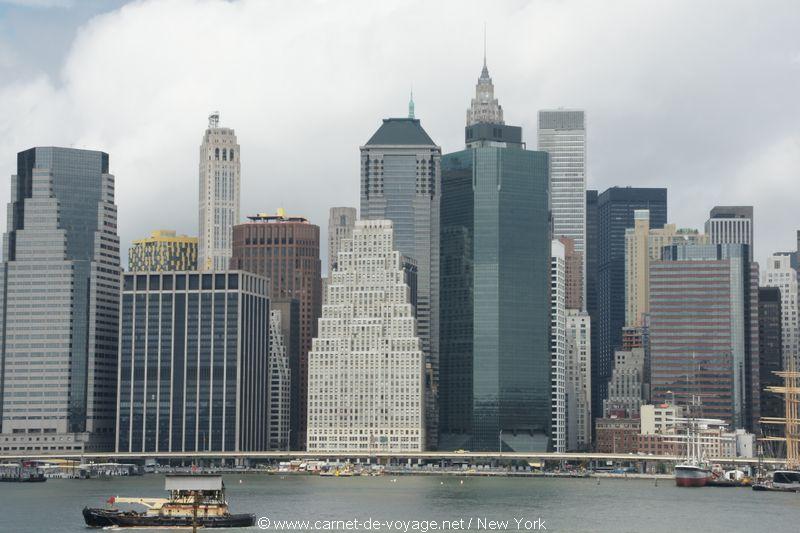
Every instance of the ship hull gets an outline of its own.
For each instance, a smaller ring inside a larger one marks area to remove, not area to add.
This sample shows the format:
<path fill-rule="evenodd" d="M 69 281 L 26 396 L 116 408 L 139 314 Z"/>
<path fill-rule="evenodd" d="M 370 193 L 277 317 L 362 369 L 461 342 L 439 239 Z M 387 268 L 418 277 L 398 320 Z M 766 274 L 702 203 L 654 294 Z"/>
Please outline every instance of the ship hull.
<path fill-rule="evenodd" d="M 706 485 L 711 474 L 709 470 L 700 467 L 687 465 L 688 466 L 680 465 L 675 467 L 675 477 L 676 485 L 680 487 L 702 487 Z"/>
<path fill-rule="evenodd" d="M 208 528 L 235 528 L 250 527 L 255 524 L 255 516 L 251 514 L 234 514 L 211 517 L 199 516 L 195 517 L 189 516 L 148 516 L 144 514 L 132 512 L 123 512 L 116 510 L 83 508 L 83 514 L 85 522 L 88 527 L 97 528 L 113 527 L 126 528 L 146 527 L 151 528 L 192 527 L 194 521 L 197 527 Z"/>

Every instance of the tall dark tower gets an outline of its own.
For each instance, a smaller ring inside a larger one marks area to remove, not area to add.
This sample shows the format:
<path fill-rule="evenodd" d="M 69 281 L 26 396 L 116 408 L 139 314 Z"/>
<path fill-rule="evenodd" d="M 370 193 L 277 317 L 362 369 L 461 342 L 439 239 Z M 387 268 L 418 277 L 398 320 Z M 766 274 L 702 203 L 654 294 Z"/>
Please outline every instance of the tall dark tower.
<path fill-rule="evenodd" d="M 548 154 L 524 149 L 520 127 L 506 126 L 485 61 L 467 117 L 465 132 L 467 149 L 442 156 L 441 245 L 440 410 L 440 449 L 543 451 L 548 448 L 551 412 L 549 329 L 550 235 L 548 205 Z"/>

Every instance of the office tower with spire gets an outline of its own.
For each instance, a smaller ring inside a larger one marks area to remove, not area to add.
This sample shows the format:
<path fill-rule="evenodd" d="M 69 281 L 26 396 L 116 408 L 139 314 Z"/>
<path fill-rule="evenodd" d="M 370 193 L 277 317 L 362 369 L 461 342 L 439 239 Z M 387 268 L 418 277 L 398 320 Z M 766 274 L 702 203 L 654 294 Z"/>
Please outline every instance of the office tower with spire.
<path fill-rule="evenodd" d="M 487 451 L 543 451 L 555 445 L 551 440 L 551 356 L 549 342 L 550 310 L 550 240 L 548 200 L 548 154 L 524 149 L 520 127 L 506 125 L 485 60 L 469 110 L 465 130 L 466 149 L 442 157 L 441 225 L 440 449 L 463 449 Z"/>
<path fill-rule="evenodd" d="M 112 450 L 115 427 L 120 259 L 113 175 L 109 174 L 109 154 L 97 151 L 52 147 L 35 147 L 17 154 L 17 173 L 11 178 L 11 191 L 0 273 L 0 412 L 2 416 L 0 451 L 7 453 L 79 453 Z"/>
<path fill-rule="evenodd" d="M 413 259 L 417 266 L 417 292 L 416 317 L 426 359 L 426 409 L 428 449 L 437 448 L 437 412 L 439 287 L 439 215 L 441 168 L 441 149 L 430 137 L 422 127 L 419 119 L 414 118 L 413 97 L 409 103 L 409 116 L 405 118 L 387 118 L 361 149 L 361 198 L 360 213 L 363 220 L 389 220 L 393 222 L 395 244 L 401 254 Z"/>
<path fill-rule="evenodd" d="M 554 237 L 567 237 L 573 239 L 575 252 L 582 257 L 582 286 L 581 295 L 585 295 L 585 251 L 586 229 L 586 133 L 585 114 L 584 110 L 565 109 L 539 110 L 537 144 L 538 150 L 547 152 L 550 156 L 550 205 Z"/>
<path fill-rule="evenodd" d="M 239 222 L 240 210 L 240 148 L 234 130 L 219 126 L 219 112 L 209 115 L 208 127 L 205 131 L 199 151 L 199 231 L 198 266 L 201 271 L 227 270 L 232 252 L 232 227 Z"/>
<path fill-rule="evenodd" d="M 276 215 L 260 214 L 248 217 L 250 221 L 233 227 L 233 254 L 229 264 L 231 269 L 243 270 L 264 276 L 270 281 L 270 298 L 275 301 L 284 298 L 296 299 L 299 303 L 299 348 L 296 358 L 290 358 L 290 368 L 292 379 L 291 429 L 292 449 L 301 450 L 306 441 L 305 431 L 307 396 L 307 355 L 317 331 L 317 323 L 321 310 L 320 228 L 302 216 L 287 216 L 282 208 Z"/>
<path fill-rule="evenodd" d="M 342 240 L 337 260 L 339 268 L 331 274 L 323 314 L 319 321 L 319 335 L 314 339 L 309 361 L 308 452 L 421 452 L 425 447 L 424 358 L 421 340 L 417 334 L 413 307 L 403 259 L 395 244 L 392 221 L 386 220 L 362 220 L 357 222 L 351 238 Z"/>

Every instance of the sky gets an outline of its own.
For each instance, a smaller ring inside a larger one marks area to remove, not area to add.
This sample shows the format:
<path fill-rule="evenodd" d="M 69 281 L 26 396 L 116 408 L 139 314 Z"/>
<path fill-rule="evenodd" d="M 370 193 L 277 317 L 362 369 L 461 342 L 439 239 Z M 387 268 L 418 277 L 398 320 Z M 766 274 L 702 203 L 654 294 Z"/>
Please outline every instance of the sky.
<path fill-rule="evenodd" d="M 359 150 L 386 117 L 405 116 L 412 86 L 418 119 L 445 153 L 462 149 L 466 111 L 482 66 L 484 23 L 487 29 L 487 62 L 507 124 L 521 126 L 529 148 L 535 148 L 537 110 L 556 106 L 587 110 L 588 188 L 603 190 L 612 185 L 668 187 L 668 221 L 701 229 L 713 205 L 754 205 L 756 256 L 761 262 L 773 251 L 794 250 L 800 221 L 800 3 L 795 0 L 661 0 L 407 1 L 195 0 L 0 0 L 0 204 L 7 204 L 18 152 L 33 146 L 67 146 L 108 151 L 116 186 L 121 248 L 159 228 L 197 235 L 198 150 L 211 111 L 220 111 L 222 126 L 234 128 L 241 146 L 241 216 L 284 208 L 288 214 L 305 216 L 322 227 L 322 264 L 326 263 L 327 212 L 330 206 L 359 206 Z"/>

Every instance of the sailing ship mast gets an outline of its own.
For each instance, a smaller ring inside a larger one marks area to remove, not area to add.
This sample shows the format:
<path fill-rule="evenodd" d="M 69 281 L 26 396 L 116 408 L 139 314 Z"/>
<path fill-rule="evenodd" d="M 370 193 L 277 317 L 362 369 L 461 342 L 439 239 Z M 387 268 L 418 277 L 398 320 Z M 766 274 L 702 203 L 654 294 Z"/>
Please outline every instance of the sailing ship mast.
<path fill-rule="evenodd" d="M 796 470 L 800 468 L 800 419 L 799 415 L 800 399 L 800 373 L 796 369 L 795 357 L 789 357 L 787 370 L 772 372 L 783 379 L 783 386 L 772 386 L 765 388 L 769 392 L 782 395 L 784 399 L 785 417 L 764 417 L 759 421 L 763 424 L 783 425 L 785 430 L 783 437 L 777 436 L 767 436 L 760 439 L 766 441 L 778 441 L 785 442 L 786 452 L 786 465 L 788 469 Z"/>

